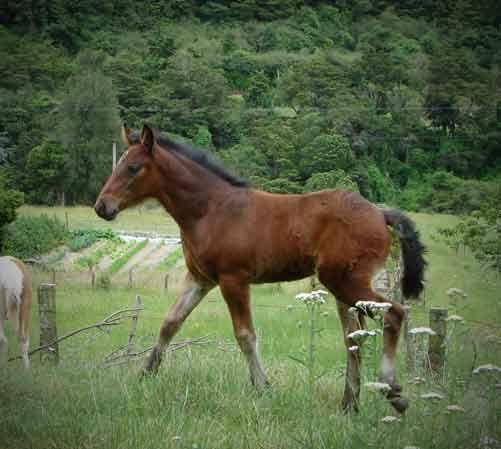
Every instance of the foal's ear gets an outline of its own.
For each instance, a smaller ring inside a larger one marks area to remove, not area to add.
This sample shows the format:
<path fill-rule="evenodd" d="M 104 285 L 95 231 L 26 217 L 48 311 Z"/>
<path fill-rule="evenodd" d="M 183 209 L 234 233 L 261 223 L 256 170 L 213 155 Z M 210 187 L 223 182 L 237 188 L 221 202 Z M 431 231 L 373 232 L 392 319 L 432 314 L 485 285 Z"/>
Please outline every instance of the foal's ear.
<path fill-rule="evenodd" d="M 133 141 L 131 137 L 131 129 L 127 127 L 128 126 L 124 123 L 121 130 L 121 134 L 122 140 L 125 145 L 129 146 L 133 145 Z"/>
<path fill-rule="evenodd" d="M 153 130 L 148 125 L 144 124 L 143 129 L 141 135 L 141 144 L 145 146 L 149 152 L 152 152 L 154 144 L 155 144 L 155 138 Z"/>

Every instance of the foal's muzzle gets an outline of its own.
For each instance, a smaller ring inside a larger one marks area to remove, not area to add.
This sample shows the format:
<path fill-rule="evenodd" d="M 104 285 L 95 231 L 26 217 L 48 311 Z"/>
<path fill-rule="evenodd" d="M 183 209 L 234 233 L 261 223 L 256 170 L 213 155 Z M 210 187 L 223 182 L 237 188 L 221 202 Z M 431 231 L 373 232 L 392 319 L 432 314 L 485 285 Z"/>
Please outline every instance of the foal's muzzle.
<path fill-rule="evenodd" d="M 94 207 L 96 214 L 100 217 L 106 220 L 110 221 L 114 219 L 117 215 L 119 211 L 118 205 L 116 201 L 112 199 L 98 199 Z"/>

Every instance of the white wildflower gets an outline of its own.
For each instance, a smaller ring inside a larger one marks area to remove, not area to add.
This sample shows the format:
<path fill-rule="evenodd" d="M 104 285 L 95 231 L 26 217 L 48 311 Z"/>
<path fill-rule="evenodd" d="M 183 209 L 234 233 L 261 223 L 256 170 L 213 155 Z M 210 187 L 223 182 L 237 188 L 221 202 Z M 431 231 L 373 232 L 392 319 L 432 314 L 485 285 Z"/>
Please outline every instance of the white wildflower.
<path fill-rule="evenodd" d="M 425 383 L 425 379 L 421 377 L 415 377 L 411 382 L 411 383 L 416 384 L 416 385 Z"/>
<path fill-rule="evenodd" d="M 482 365 L 473 370 L 473 374 L 479 374 L 483 372 L 492 372 L 501 373 L 501 368 L 495 365 L 491 364 L 484 364 L 486 365 Z"/>
<path fill-rule="evenodd" d="M 391 391 L 391 387 L 389 384 L 381 382 L 366 382 L 364 385 L 368 390 L 378 392 L 387 392 Z"/>
<path fill-rule="evenodd" d="M 436 334 L 433 330 L 428 327 L 417 327 L 410 330 L 409 329 L 409 333 L 415 335 L 419 334 L 436 335 Z"/>
<path fill-rule="evenodd" d="M 459 413 L 465 412 L 465 409 L 462 407 L 458 405 L 452 404 L 454 405 L 451 405 L 447 406 L 447 411 L 450 412 L 461 412 Z"/>
<path fill-rule="evenodd" d="M 349 352 L 357 352 L 359 350 L 359 346 L 355 345 L 351 346 L 348 349 Z"/>
<path fill-rule="evenodd" d="M 358 343 L 363 341 L 368 337 L 375 336 L 377 335 L 375 331 L 361 330 L 357 330 L 347 335 L 348 338 Z"/>
<path fill-rule="evenodd" d="M 311 294 L 313 294 L 321 296 L 327 296 L 328 294 L 328 292 L 323 290 L 314 290 L 316 291 L 312 291 Z"/>
<path fill-rule="evenodd" d="M 454 315 L 450 315 L 447 319 L 446 317 L 446 321 L 464 322 L 464 318 L 462 316 L 453 314 Z"/>
<path fill-rule="evenodd" d="M 480 446 L 478 446 L 482 449 L 494 449 L 498 447 L 499 441 L 495 438 L 487 435 L 483 437 L 482 437 L 480 441 Z"/>
<path fill-rule="evenodd" d="M 461 297 L 462 298 L 466 298 L 467 296 L 467 294 L 462 290 L 458 288 L 452 287 L 454 288 L 449 288 L 446 293 L 449 297 L 453 297 L 457 298 Z"/>
<path fill-rule="evenodd" d="M 328 293 L 322 290 L 315 290 L 317 291 L 313 291 L 310 293 L 300 293 L 296 295 L 296 299 L 306 304 L 324 304 L 326 300 L 322 297 L 328 295 Z"/>
<path fill-rule="evenodd" d="M 433 392 L 429 392 L 421 395 L 421 399 L 434 401 L 435 400 L 440 400 L 444 399 L 444 396 L 438 393 Z"/>
<path fill-rule="evenodd" d="M 384 315 L 384 313 L 388 312 L 392 305 L 391 303 L 386 302 L 364 301 L 358 301 L 355 305 L 356 307 L 361 309 L 374 315 Z"/>
<path fill-rule="evenodd" d="M 381 420 L 381 422 L 385 423 L 389 423 L 398 422 L 400 421 L 400 419 L 394 416 L 389 415 L 384 417 Z"/>

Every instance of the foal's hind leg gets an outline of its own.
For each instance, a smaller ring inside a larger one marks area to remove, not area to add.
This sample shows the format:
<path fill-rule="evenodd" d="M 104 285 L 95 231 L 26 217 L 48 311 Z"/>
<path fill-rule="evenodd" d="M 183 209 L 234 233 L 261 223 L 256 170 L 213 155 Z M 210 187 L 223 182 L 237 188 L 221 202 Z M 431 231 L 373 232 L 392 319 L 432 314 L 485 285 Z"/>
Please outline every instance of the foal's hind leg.
<path fill-rule="evenodd" d="M 359 266 L 359 271 L 349 273 L 340 278 L 335 281 L 325 273 L 318 272 L 321 276 L 320 280 L 335 294 L 336 298 L 347 306 L 353 306 L 360 300 L 382 302 L 389 302 L 393 305 L 386 314 L 384 319 L 383 354 L 380 380 L 390 385 L 392 389 L 388 394 L 388 398 L 395 409 L 400 412 L 404 412 L 408 406 L 407 400 L 400 395 L 401 389 L 395 380 L 395 359 L 399 334 L 401 325 L 404 315 L 404 311 L 401 305 L 395 302 L 389 301 L 372 290 L 371 283 L 372 270 L 362 270 Z"/>
<path fill-rule="evenodd" d="M 343 409 L 348 410 L 352 409 L 358 412 L 358 407 L 360 391 L 360 372 L 362 360 L 360 352 L 361 348 L 347 337 L 350 333 L 365 327 L 365 319 L 357 311 L 353 314 L 349 312 L 349 306 L 337 300 L 336 302 L 339 316 L 342 324 L 344 339 L 347 351 L 347 364 L 345 380 L 345 388 L 342 403 Z"/>
<path fill-rule="evenodd" d="M 209 291 L 212 287 L 203 286 L 196 282 L 189 272 L 185 279 L 182 291 L 177 300 L 171 307 L 161 326 L 159 337 L 157 344 L 152 350 L 145 363 L 142 373 L 147 374 L 151 373 L 156 374 L 161 362 L 163 353 L 174 336 L 180 328 L 183 322 Z"/>
<path fill-rule="evenodd" d="M 238 278 L 221 276 L 219 285 L 230 312 L 233 324 L 235 337 L 239 345 L 242 352 L 246 358 L 249 368 L 251 381 L 258 390 L 262 390 L 269 384 L 261 364 L 257 348 L 257 341 L 252 322 L 252 316 L 250 306 L 250 289 L 248 284 L 240 282 Z"/>

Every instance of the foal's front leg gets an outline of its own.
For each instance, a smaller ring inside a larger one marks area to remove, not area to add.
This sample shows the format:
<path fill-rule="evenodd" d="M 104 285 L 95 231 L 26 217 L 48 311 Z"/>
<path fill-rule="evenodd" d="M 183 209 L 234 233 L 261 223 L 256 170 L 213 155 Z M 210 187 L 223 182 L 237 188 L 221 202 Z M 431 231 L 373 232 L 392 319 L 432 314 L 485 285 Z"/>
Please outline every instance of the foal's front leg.
<path fill-rule="evenodd" d="M 188 273 L 184 281 L 183 288 L 175 303 L 171 307 L 161 326 L 157 344 L 152 350 L 145 363 L 142 373 L 147 374 L 151 373 L 156 374 L 161 362 L 163 353 L 174 336 L 180 328 L 184 321 L 192 311 L 201 301 L 206 295 L 211 290 L 212 286 L 202 285 L 196 282 L 192 275 Z"/>
<path fill-rule="evenodd" d="M 250 288 L 248 284 L 239 280 L 237 277 L 224 276 L 220 276 L 220 280 L 219 285 L 224 298 L 228 306 L 232 319 L 235 337 L 239 345 L 242 352 L 246 358 L 249 368 L 251 381 L 256 388 L 261 391 L 269 384 L 261 364 L 257 348 L 257 341 L 252 322 L 252 316 L 250 306 Z"/>

